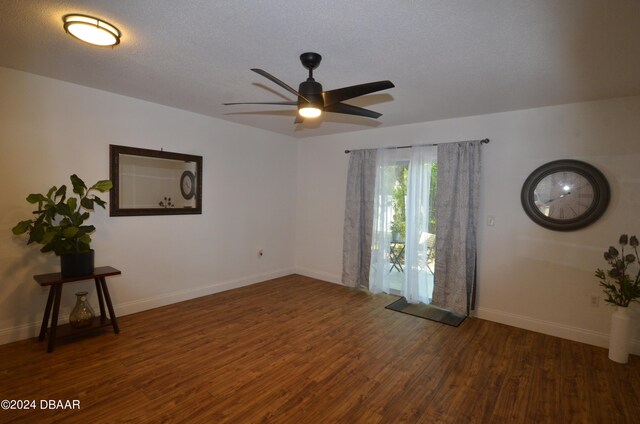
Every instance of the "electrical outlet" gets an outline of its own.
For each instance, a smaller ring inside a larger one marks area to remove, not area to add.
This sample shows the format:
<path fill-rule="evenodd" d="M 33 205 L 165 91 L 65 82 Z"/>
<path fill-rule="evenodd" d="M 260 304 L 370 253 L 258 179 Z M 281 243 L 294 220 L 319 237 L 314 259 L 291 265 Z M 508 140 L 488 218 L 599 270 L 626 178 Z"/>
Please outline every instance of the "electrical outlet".
<path fill-rule="evenodd" d="M 600 299 L 599 296 L 595 296 L 591 296 L 591 301 L 590 303 L 592 307 L 598 307 Z"/>

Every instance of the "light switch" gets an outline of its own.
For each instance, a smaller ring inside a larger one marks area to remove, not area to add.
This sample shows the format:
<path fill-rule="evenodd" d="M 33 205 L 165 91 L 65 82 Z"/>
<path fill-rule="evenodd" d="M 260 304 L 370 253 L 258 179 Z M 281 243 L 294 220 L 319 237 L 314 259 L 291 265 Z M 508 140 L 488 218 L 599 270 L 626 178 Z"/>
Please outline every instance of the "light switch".
<path fill-rule="evenodd" d="M 495 217 L 493 216 L 487 216 L 487 226 L 495 226 Z"/>

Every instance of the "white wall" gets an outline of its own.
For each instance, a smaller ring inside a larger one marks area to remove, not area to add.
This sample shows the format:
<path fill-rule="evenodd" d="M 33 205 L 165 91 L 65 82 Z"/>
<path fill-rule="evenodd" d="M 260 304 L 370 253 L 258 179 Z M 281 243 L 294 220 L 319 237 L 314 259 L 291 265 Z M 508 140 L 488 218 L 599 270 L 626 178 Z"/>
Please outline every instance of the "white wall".
<path fill-rule="evenodd" d="M 98 209 L 89 221 L 98 228 L 93 235 L 97 266 L 111 265 L 124 271 L 122 276 L 109 278 L 108 283 L 117 314 L 126 314 L 287 274 L 293 272 L 293 236 L 295 217 L 295 139 L 126 97 L 0 67 L 0 234 L 0 344 L 36 335 L 46 302 L 47 290 L 41 288 L 31 279 L 34 274 L 59 271 L 59 261 L 53 254 L 42 255 L 35 245 L 27 246 L 25 237 L 14 237 L 10 230 L 18 221 L 29 218 L 32 207 L 24 200 L 30 192 L 46 192 L 51 185 L 69 184 L 68 176 L 75 172 L 89 184 L 109 176 L 109 143 L 192 154 L 203 156 L 203 215 L 134 217 L 108 217 L 108 211 Z M 97 305 L 91 281 L 64 286 L 61 314 L 64 319 L 74 304 L 75 292 L 88 287 L 93 305 Z M 256 252 L 264 248 L 264 257 L 259 259 Z"/>
<path fill-rule="evenodd" d="M 603 295 L 593 274 L 596 267 L 606 267 L 601 253 L 623 233 L 640 234 L 640 96 L 603 101 L 565 105 L 386 128 L 301 140 L 298 150 L 298 179 L 296 249 L 296 267 L 300 273 L 335 282 L 340 282 L 342 258 L 342 228 L 348 156 L 342 152 L 348 149 L 491 138 L 491 143 L 483 147 L 483 166 L 481 184 L 477 313 L 479 317 L 606 347 L 611 309 L 603 300 Z M 611 203 L 605 215 L 596 223 L 582 230 L 566 233 L 550 231 L 536 225 L 523 212 L 520 202 L 520 191 L 525 178 L 539 165 L 561 158 L 572 158 L 586 161 L 598 167 L 608 178 L 612 191 Z M 640 355 L 640 315 L 635 304 L 634 351 Z M 600 307 L 589 306 L 592 295 L 600 297 Z M 486 226 L 486 216 L 495 216 L 495 227 Z"/>
<path fill-rule="evenodd" d="M 110 264 L 123 270 L 123 276 L 108 279 L 117 314 L 126 314 L 295 272 L 339 283 L 342 259 L 342 226 L 348 157 L 344 149 L 452 141 L 489 137 L 492 143 L 483 147 L 483 162 L 478 297 L 479 317 L 598 345 L 606 345 L 611 308 L 604 304 L 593 270 L 604 265 L 601 252 L 624 232 L 640 234 L 638 215 L 640 208 L 640 96 L 503 113 L 297 140 L 187 112 L 0 67 L 0 275 L 0 344 L 36 335 L 48 293 L 34 282 L 31 275 L 59 270 L 57 257 L 43 254 L 9 231 L 15 223 L 28 217 L 31 208 L 24 199 L 28 193 L 46 191 L 51 185 L 67 183 L 70 173 L 78 173 L 88 184 L 108 176 L 108 144 L 117 144 L 202 155 L 204 159 L 203 215 L 142 217 L 109 217 L 107 211 L 97 210 L 90 220 L 98 229 L 93 235 L 98 265 Z M 560 158 L 577 158 L 594 164 L 608 177 L 613 195 L 609 209 L 597 223 L 576 232 L 558 233 L 536 226 L 523 213 L 518 196 L 524 179 L 538 165 Z M 74 292 L 88 287 L 96 305 L 90 281 L 65 287 L 62 319 L 74 305 Z M 640 354 L 640 327 L 633 327 L 634 351 Z M 600 296 L 600 307 L 589 306 L 592 295 Z M 496 217 L 495 227 L 485 226 L 488 214 Z M 265 248 L 265 256 L 258 260 L 257 249 Z M 640 315 L 634 306 L 637 324 Z"/>

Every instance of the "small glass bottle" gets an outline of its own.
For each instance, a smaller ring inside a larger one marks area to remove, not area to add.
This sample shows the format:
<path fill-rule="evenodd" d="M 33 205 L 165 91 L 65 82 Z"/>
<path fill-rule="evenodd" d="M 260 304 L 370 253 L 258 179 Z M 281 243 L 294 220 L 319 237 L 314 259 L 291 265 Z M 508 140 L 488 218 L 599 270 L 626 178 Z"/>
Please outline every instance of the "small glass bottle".
<path fill-rule="evenodd" d="M 87 291 L 76 292 L 77 299 L 76 304 L 74 308 L 71 312 L 69 318 L 69 322 L 72 327 L 76 328 L 80 328 L 90 326 L 95 315 L 93 310 L 87 301 Z"/>

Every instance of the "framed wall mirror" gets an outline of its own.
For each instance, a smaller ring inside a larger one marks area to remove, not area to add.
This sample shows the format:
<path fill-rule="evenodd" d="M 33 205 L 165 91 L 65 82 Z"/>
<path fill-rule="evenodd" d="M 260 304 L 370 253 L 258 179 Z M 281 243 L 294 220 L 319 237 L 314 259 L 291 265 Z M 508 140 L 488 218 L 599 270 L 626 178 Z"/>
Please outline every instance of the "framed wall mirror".
<path fill-rule="evenodd" d="M 110 216 L 166 215 L 185 214 L 202 214 L 202 156 L 114 145 L 110 145 L 110 178 L 114 185 L 110 193 Z"/>

